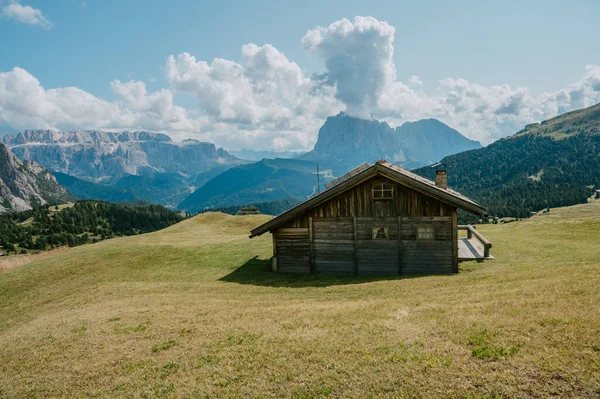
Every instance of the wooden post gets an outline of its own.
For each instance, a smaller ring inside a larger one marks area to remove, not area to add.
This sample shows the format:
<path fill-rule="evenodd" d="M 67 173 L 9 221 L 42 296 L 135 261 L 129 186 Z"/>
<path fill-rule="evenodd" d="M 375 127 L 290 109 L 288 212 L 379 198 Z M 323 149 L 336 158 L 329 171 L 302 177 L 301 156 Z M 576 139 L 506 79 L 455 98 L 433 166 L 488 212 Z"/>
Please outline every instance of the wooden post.
<path fill-rule="evenodd" d="M 277 266 L 277 261 L 276 242 L 276 236 L 274 232 L 271 232 L 273 241 L 273 251 L 272 266 L 272 270 L 275 272 L 277 272 L 278 267 Z"/>
<path fill-rule="evenodd" d="M 357 229 L 357 225 L 356 218 L 354 215 L 353 219 L 353 223 L 354 243 L 354 270 L 355 274 L 358 274 L 358 250 Z"/>
<path fill-rule="evenodd" d="M 312 252 L 314 251 L 313 246 L 313 218 L 309 216 L 308 240 L 309 238 L 309 255 L 310 271 L 311 273 L 315 273 L 314 253 Z"/>
<path fill-rule="evenodd" d="M 453 273 L 458 273 L 459 262 L 458 261 L 458 221 L 457 212 L 455 208 L 452 212 L 452 270 Z"/>
<path fill-rule="evenodd" d="M 398 256 L 399 274 L 402 274 L 403 265 L 402 258 L 403 254 L 402 253 L 402 217 L 398 215 L 398 221 L 397 225 L 398 231 Z"/>

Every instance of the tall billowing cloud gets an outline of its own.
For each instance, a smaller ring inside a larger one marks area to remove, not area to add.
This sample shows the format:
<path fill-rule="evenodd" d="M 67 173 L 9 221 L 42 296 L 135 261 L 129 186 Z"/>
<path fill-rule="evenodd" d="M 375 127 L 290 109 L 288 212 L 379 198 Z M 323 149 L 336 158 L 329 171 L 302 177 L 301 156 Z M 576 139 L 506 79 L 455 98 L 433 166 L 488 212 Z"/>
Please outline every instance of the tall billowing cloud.
<path fill-rule="evenodd" d="M 326 27 L 318 27 L 308 31 L 302 39 L 302 44 L 307 51 L 323 58 L 326 69 L 325 77 L 336 86 L 335 97 L 345 105 L 348 114 L 365 118 L 372 116 L 396 124 L 423 118 L 437 118 L 454 127 L 467 136 L 481 141 L 485 144 L 519 130 L 523 125 L 551 117 L 577 108 L 586 107 L 600 102 L 600 66 L 586 66 L 582 79 L 562 90 L 535 96 L 526 88 L 513 88 L 508 85 L 483 86 L 460 78 L 448 78 L 436 83 L 434 95 L 423 92 L 425 84 L 418 76 L 413 75 L 406 84 L 396 80 L 396 67 L 393 61 L 394 50 L 393 46 L 395 29 L 387 23 L 370 17 L 355 17 L 353 21 L 342 19 Z"/>
<path fill-rule="evenodd" d="M 0 16 L 7 19 L 11 19 L 21 23 L 33 25 L 39 25 L 45 29 L 50 29 L 53 27 L 53 23 L 48 20 L 43 14 L 41 10 L 33 8 L 30 6 L 20 4 L 16 1 L 12 1 L 0 9 Z"/>
<path fill-rule="evenodd" d="M 302 39 L 302 45 L 310 53 L 316 54 L 324 59 L 328 76 L 336 85 L 336 97 L 347 106 L 347 113 L 352 115 L 367 118 L 376 110 L 379 98 L 386 87 L 394 83 L 396 79 L 396 70 L 393 60 L 394 49 L 393 45 L 395 29 L 387 23 L 371 17 L 355 17 L 353 23 L 345 18 L 335 22 L 327 27 L 318 27 L 308 31 Z"/>

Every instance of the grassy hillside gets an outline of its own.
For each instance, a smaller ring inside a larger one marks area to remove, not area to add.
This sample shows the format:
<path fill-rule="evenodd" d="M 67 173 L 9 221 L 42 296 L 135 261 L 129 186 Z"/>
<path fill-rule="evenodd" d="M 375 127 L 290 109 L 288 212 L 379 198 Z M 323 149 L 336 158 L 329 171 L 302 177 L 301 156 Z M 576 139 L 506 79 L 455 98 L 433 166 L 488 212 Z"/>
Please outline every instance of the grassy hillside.
<path fill-rule="evenodd" d="M 525 135 L 546 136 L 561 140 L 584 132 L 595 135 L 600 135 L 600 104 L 595 105 L 587 108 L 577 110 L 563 114 L 549 120 L 528 125 L 521 131 L 517 133 L 517 136 Z"/>
<path fill-rule="evenodd" d="M 270 218 L 266 216 L 234 216 L 206 213 L 155 233 L 116 239 L 57 252 L 0 274 L 0 397 L 306 397 L 595 397 L 600 391 L 600 289 L 600 247 L 596 241 L 600 223 L 600 202 L 562 210 L 555 210 L 522 222 L 478 227 L 493 243 L 493 262 L 462 264 L 458 275 L 384 279 L 380 278 L 282 275 L 270 272 L 271 239 L 268 235 L 250 240 L 247 231 Z"/>

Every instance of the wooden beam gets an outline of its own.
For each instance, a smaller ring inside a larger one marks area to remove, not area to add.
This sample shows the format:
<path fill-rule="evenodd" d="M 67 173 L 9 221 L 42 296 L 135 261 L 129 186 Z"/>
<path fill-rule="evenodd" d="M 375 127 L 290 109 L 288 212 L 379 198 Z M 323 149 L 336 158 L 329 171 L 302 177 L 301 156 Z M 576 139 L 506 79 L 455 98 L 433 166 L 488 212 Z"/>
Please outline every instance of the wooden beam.
<path fill-rule="evenodd" d="M 313 244 L 313 218 L 309 216 L 309 226 L 308 230 L 309 246 L 309 255 L 310 269 L 311 273 L 315 273 L 314 253 Z"/>
<path fill-rule="evenodd" d="M 273 253 L 272 266 L 272 270 L 275 272 L 277 272 L 277 254 L 276 247 L 277 245 L 276 240 L 276 236 L 274 232 L 272 232 L 273 246 Z"/>
<path fill-rule="evenodd" d="M 403 251 L 402 250 L 402 216 L 398 216 L 398 246 L 398 258 L 399 270 L 399 274 L 402 274 L 403 265 L 402 264 Z"/>
<path fill-rule="evenodd" d="M 353 217 L 353 223 L 354 243 L 354 270 L 355 274 L 358 274 L 358 249 L 357 228 L 357 224 L 356 217 Z"/>
<path fill-rule="evenodd" d="M 461 230 L 466 230 L 468 235 L 467 239 L 471 239 L 473 236 L 480 241 L 483 246 L 484 250 L 484 257 L 489 259 L 490 255 L 490 250 L 492 245 L 481 233 L 477 231 L 476 226 L 470 225 L 462 225 L 457 227 Z"/>
<path fill-rule="evenodd" d="M 452 255 L 452 273 L 458 273 L 459 262 L 458 255 L 458 221 L 457 212 L 455 208 L 452 211 Z"/>

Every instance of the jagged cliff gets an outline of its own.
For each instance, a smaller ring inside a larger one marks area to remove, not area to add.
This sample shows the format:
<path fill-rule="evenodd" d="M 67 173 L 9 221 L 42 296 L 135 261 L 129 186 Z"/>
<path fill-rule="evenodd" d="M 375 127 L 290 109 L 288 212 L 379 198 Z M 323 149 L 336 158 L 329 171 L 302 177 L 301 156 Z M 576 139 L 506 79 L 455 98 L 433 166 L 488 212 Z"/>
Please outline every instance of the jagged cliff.
<path fill-rule="evenodd" d="M 125 174 L 142 175 L 149 172 L 168 173 L 179 173 L 189 175 L 207 172 L 216 167 L 231 164 L 239 164 L 239 160 L 221 148 L 216 148 L 214 144 L 192 140 L 175 143 L 167 135 L 142 131 L 138 132 L 126 132 L 82 131 L 60 132 L 49 130 L 27 130 L 15 135 L 7 135 L 3 140 L 20 159 L 35 161 L 50 170 L 92 180 L 101 180 Z"/>
<path fill-rule="evenodd" d="M 0 212 L 13 211 L 19 211 L 30 209 L 34 206 L 67 202 L 69 199 L 69 195 L 65 189 L 59 184 L 51 173 L 35 162 L 27 161 L 23 162 L 12 153 L 4 144 L 0 143 Z"/>

